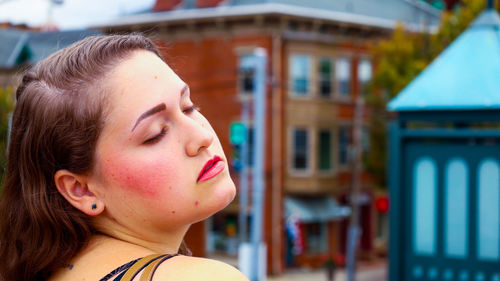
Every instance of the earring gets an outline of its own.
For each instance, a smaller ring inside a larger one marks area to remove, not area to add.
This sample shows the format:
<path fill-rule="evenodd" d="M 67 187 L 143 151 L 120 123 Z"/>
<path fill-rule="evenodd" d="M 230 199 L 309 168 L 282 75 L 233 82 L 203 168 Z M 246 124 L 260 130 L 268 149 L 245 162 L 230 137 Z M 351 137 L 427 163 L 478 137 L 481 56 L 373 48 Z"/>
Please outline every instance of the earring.
<path fill-rule="evenodd" d="M 94 203 L 92 206 L 92 208 L 94 211 L 97 207 L 97 204 Z"/>

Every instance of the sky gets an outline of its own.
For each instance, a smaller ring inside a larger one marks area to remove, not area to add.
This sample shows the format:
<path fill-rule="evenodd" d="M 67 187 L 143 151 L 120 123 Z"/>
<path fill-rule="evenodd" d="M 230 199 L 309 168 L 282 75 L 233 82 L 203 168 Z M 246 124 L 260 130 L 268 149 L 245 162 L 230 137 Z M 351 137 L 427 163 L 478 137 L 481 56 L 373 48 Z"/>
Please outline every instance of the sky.
<path fill-rule="evenodd" d="M 52 22 L 62 30 L 81 29 L 91 25 L 95 25 L 103 22 L 107 22 L 122 15 L 135 13 L 149 9 L 154 5 L 155 0 L 56 0 L 63 3 L 59 5 L 53 5 L 52 12 Z M 0 0 L 0 22 L 9 22 L 15 24 L 20 24 L 24 23 L 30 26 L 40 26 L 47 22 L 49 15 L 51 0 Z"/>

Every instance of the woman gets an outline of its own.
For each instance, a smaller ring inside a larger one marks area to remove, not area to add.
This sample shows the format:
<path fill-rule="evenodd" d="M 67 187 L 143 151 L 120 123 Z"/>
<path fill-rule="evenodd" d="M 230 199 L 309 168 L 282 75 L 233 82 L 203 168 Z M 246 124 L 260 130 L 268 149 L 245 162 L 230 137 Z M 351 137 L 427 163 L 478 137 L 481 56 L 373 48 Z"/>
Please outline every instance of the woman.
<path fill-rule="evenodd" d="M 153 280 L 247 280 L 240 272 L 228 265 L 212 260 L 190 257 L 186 248 L 182 246 L 183 237 L 191 224 L 202 220 L 228 205 L 235 196 L 235 187 L 228 172 L 227 161 L 215 132 L 191 101 L 189 87 L 165 64 L 153 43 L 140 34 L 90 37 L 56 53 L 36 65 L 25 74 L 16 94 L 16 107 L 13 114 L 7 169 L 0 206 L 0 276 L 5 280 L 118 280 L 124 272 L 140 263 L 142 257 L 151 257 L 156 263 Z M 139 280 L 146 270 L 139 268 L 134 280 Z M 151 254 L 170 254 L 160 256 Z"/>

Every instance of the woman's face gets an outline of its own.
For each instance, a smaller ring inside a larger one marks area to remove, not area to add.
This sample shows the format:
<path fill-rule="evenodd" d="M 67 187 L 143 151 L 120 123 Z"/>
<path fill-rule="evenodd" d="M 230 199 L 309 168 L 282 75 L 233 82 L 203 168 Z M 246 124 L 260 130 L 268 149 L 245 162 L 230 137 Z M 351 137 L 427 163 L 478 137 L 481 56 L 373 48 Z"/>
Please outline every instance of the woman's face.
<path fill-rule="evenodd" d="M 106 78 L 105 88 L 109 90 L 109 111 L 106 115 L 105 124 L 96 146 L 96 164 L 90 181 L 97 187 L 96 191 L 105 204 L 105 214 L 123 226 L 140 231 L 169 231 L 204 219 L 228 205 L 235 197 L 235 186 L 228 172 L 227 161 L 218 138 L 211 126 L 201 113 L 195 109 L 188 86 L 160 59 L 153 53 L 146 51 L 135 51 L 133 55 L 120 63 Z"/>

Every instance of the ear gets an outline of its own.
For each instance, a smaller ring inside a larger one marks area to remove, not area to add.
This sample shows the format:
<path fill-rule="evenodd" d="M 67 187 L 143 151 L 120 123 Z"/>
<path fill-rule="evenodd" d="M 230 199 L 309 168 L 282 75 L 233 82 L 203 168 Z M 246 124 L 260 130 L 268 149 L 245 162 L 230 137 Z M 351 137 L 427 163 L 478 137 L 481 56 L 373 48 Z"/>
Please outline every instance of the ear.
<path fill-rule="evenodd" d="M 55 184 L 59 192 L 70 204 L 84 213 L 91 216 L 96 216 L 103 212 L 105 207 L 104 202 L 88 189 L 87 176 L 77 175 L 67 170 L 59 170 L 55 173 L 54 178 Z"/>

